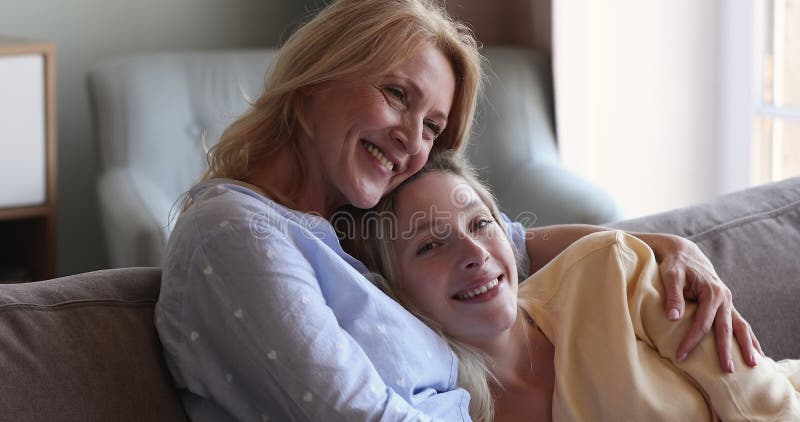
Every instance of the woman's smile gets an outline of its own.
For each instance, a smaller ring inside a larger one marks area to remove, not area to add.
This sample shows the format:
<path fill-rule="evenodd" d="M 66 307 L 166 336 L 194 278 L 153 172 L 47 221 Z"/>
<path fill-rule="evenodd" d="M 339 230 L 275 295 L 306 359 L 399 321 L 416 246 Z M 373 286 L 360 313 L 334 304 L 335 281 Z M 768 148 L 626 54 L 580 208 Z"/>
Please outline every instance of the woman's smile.
<path fill-rule="evenodd" d="M 393 160 L 387 157 L 383 150 L 378 147 L 374 144 L 366 140 L 362 140 L 361 144 L 368 153 L 373 157 L 375 161 L 388 171 L 388 175 L 400 166 Z"/>

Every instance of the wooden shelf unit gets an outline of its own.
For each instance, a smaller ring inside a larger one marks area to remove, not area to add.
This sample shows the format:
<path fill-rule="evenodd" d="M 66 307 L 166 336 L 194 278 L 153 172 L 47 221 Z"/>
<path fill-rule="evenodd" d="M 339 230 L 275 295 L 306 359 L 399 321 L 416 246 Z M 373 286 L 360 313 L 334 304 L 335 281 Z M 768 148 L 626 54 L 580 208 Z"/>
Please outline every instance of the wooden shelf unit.
<path fill-rule="evenodd" d="M 12 110 L 12 117 L 0 117 L 0 274 L 5 270 L 21 270 L 28 274 L 31 280 L 41 280 L 55 277 L 56 247 L 56 181 L 57 159 L 55 83 L 55 48 L 50 43 L 0 36 L 0 79 L 0 88 L 5 83 L 12 86 L 16 80 L 31 81 L 31 87 L 14 87 L 0 95 L 0 110 Z M 10 192 L 21 184 L 31 183 L 36 186 L 31 199 L 16 200 L 13 194 L 4 195 L 3 189 Z M 41 121 L 43 128 L 33 127 L 28 131 L 14 126 L 14 117 L 29 118 L 37 124 Z M 32 107 L 32 116 L 13 116 L 14 112 L 25 113 L 25 107 Z M 26 66 L 32 66 L 33 72 L 21 72 L 18 64 L 23 61 Z M 36 93 L 41 93 L 42 99 Z"/>

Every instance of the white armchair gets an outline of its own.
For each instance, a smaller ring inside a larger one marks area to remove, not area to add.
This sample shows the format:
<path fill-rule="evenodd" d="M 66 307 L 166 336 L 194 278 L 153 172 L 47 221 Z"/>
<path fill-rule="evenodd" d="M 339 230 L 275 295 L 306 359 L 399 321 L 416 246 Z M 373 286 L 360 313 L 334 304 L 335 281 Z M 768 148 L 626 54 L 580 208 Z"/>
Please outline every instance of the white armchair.
<path fill-rule="evenodd" d="M 89 75 L 89 86 L 96 137 L 100 151 L 102 173 L 98 182 L 102 221 L 112 267 L 158 266 L 171 228 L 170 214 L 179 213 L 179 199 L 199 178 L 206 166 L 203 132 L 209 145 L 213 144 L 227 125 L 247 108 L 246 96 L 254 99 L 261 93 L 265 72 L 276 55 L 276 49 L 258 50 L 165 53 L 110 59 L 95 67 Z M 489 47 L 484 52 L 491 65 L 485 98 L 480 104 L 475 138 L 470 143 L 469 153 L 495 191 L 504 210 L 513 218 L 523 211 L 528 211 L 537 225 L 572 222 L 605 223 L 621 216 L 614 202 L 607 194 L 559 166 L 554 126 L 551 68 L 549 58 L 543 53 L 528 49 Z"/>

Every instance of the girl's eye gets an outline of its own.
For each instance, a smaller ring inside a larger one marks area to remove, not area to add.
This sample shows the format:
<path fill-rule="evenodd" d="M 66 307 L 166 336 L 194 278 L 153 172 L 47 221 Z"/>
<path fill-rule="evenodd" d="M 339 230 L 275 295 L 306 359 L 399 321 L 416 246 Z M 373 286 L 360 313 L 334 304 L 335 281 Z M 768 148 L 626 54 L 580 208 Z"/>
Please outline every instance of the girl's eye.
<path fill-rule="evenodd" d="M 487 227 L 494 222 L 492 219 L 483 218 L 479 218 L 473 225 L 473 229 L 478 230 L 482 229 Z"/>
<path fill-rule="evenodd" d="M 417 255 L 421 255 L 434 249 L 439 246 L 436 242 L 429 242 L 424 244 L 417 250 Z"/>

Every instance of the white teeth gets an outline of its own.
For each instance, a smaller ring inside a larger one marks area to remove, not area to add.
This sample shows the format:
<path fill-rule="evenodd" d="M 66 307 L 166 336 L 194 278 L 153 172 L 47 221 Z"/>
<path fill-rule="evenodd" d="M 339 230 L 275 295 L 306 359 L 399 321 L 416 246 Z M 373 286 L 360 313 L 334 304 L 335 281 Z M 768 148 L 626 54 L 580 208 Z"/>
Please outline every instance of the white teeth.
<path fill-rule="evenodd" d="M 470 299 L 485 293 L 489 291 L 498 286 L 499 282 L 498 278 L 496 278 L 480 287 L 471 290 L 463 294 L 457 296 L 456 298 L 462 300 Z"/>
<path fill-rule="evenodd" d="M 371 144 L 364 142 L 362 142 L 366 149 L 390 171 L 393 171 L 395 166 L 380 150 Z"/>

